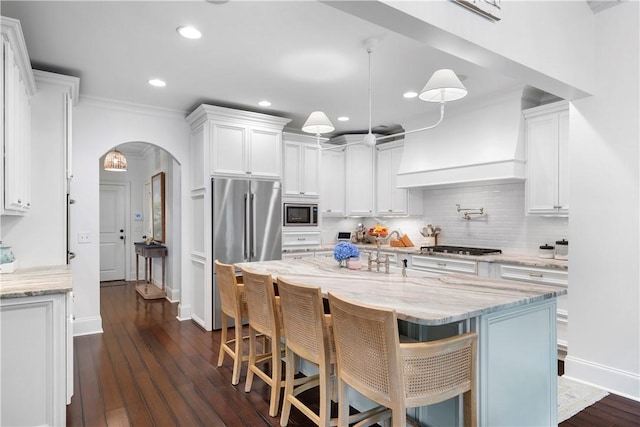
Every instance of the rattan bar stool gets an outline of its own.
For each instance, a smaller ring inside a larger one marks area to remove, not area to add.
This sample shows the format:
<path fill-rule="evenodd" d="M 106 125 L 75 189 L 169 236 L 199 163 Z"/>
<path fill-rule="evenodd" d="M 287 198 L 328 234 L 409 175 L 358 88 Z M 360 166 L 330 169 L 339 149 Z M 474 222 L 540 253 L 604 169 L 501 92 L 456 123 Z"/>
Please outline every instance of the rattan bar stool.
<path fill-rule="evenodd" d="M 248 317 L 247 305 L 244 296 L 244 285 L 239 283 L 235 274 L 235 270 L 232 265 L 220 263 L 217 259 L 214 263 L 221 303 L 221 339 L 217 366 L 221 367 L 226 353 L 233 359 L 232 384 L 237 386 L 240 376 L 242 363 L 248 361 L 249 356 L 243 352 L 243 347 L 244 341 L 249 339 L 249 336 L 243 336 L 243 320 Z M 228 318 L 233 318 L 234 328 L 234 338 L 228 339 Z"/>
<path fill-rule="evenodd" d="M 319 287 L 312 287 L 294 283 L 278 278 L 278 285 L 286 345 L 286 384 L 280 425 L 287 426 L 292 404 L 318 426 L 327 427 L 337 425 L 338 418 L 331 418 L 331 404 L 336 360 L 333 338 L 331 315 L 324 313 L 323 296 Z M 298 395 L 315 387 L 319 387 L 319 409 L 317 413 L 299 399 Z M 302 359 L 318 367 L 318 374 L 294 379 L 298 359 Z M 381 410 L 372 410 L 350 416 L 349 422 L 357 422 Z"/>
<path fill-rule="evenodd" d="M 356 304 L 329 293 L 329 303 L 333 321 L 339 382 L 339 426 L 348 426 L 348 387 L 353 388 L 379 405 L 390 409 L 390 413 L 376 416 L 359 425 L 369 425 L 391 416 L 391 426 L 406 426 L 406 409 L 429 405 L 463 394 L 465 427 L 477 426 L 476 393 L 477 334 L 472 332 L 432 342 L 400 343 L 396 312 L 392 310 Z"/>
<path fill-rule="evenodd" d="M 261 274 L 242 268 L 242 272 L 248 309 L 249 327 L 249 357 L 248 368 L 245 386 L 245 392 L 251 391 L 254 374 L 260 378 L 271 387 L 269 415 L 275 417 L 279 411 L 280 391 L 284 384 L 282 377 L 282 365 L 281 361 L 283 348 L 282 344 L 283 338 L 279 297 L 275 296 L 274 284 L 270 274 Z M 257 337 L 260 333 L 268 339 L 270 348 L 261 355 L 257 355 Z M 260 368 L 263 363 L 271 361 L 271 374 Z"/>
<path fill-rule="evenodd" d="M 280 425 L 287 426 L 292 404 L 317 425 L 330 427 L 331 407 L 331 377 L 333 366 L 335 362 L 335 353 L 331 328 L 331 316 L 324 313 L 323 300 L 320 288 L 309 287 L 291 283 L 278 278 L 278 288 L 283 318 L 284 331 L 286 338 L 286 384 Z M 318 375 L 306 377 L 294 384 L 294 376 L 296 369 L 296 362 L 299 357 L 315 365 L 318 369 Z M 319 387 L 320 400 L 318 414 L 297 398 L 299 394 L 316 386 Z"/>

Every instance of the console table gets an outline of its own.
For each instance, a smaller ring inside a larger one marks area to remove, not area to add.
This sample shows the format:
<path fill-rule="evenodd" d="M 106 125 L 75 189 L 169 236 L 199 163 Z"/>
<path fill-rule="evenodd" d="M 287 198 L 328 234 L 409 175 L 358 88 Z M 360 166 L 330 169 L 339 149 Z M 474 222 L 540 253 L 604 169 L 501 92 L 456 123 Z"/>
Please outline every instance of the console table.
<path fill-rule="evenodd" d="M 136 264 L 136 290 L 144 299 L 157 299 L 166 297 L 165 284 L 165 271 L 166 257 L 168 252 L 167 247 L 159 244 L 150 244 L 148 245 L 144 242 L 135 242 Z M 152 274 L 152 264 L 153 258 L 162 258 L 162 288 L 160 289 L 153 285 Z M 144 284 L 139 284 L 139 256 L 144 257 L 145 265 Z M 152 286 L 148 286 L 151 282 Z"/>

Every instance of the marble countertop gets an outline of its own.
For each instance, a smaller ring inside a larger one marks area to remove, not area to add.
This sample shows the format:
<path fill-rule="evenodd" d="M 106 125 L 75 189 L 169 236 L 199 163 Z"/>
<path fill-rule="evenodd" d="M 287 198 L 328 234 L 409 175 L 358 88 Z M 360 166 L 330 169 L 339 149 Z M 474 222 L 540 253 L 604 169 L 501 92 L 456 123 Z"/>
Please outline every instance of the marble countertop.
<path fill-rule="evenodd" d="M 269 273 L 275 278 L 281 278 L 297 283 L 320 287 L 325 295 L 332 292 L 361 303 L 395 309 L 399 318 L 410 322 L 427 325 L 441 325 L 473 318 L 489 313 L 553 298 L 568 293 L 565 288 L 549 286 L 462 274 L 433 275 L 423 274 L 419 277 L 409 277 L 403 278 L 398 271 L 390 274 L 340 268 L 335 261 L 325 258 L 305 258 L 234 264 L 261 273 Z"/>
<path fill-rule="evenodd" d="M 58 293 L 64 293 L 72 291 L 72 276 L 70 268 L 67 264 L 60 266 L 55 266 L 19 269 L 14 273 L 4 274 L 0 275 L 0 298 L 15 298 Z"/>
<path fill-rule="evenodd" d="M 453 258 L 495 263 L 504 263 L 541 268 L 546 268 L 562 270 L 568 270 L 568 261 L 541 258 L 534 255 L 518 254 L 508 254 L 486 255 L 478 256 L 444 253 L 420 254 L 420 246 L 408 247 L 394 247 L 384 244 L 380 246 L 381 251 L 402 254 L 420 255 L 431 256 L 446 258 Z M 290 250 L 286 250 L 283 252 L 320 251 L 326 251 L 333 250 L 335 244 L 323 245 L 318 248 L 313 248 Z M 373 244 L 357 244 L 358 248 L 364 251 L 375 251 L 377 247 Z"/>

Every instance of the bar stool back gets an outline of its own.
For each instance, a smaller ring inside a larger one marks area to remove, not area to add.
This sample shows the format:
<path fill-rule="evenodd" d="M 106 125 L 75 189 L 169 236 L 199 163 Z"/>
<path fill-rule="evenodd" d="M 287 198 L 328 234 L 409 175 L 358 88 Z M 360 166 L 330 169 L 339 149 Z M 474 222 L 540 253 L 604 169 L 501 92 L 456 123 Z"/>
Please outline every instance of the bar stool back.
<path fill-rule="evenodd" d="M 249 323 L 249 360 L 245 388 L 245 392 L 251 391 L 254 374 L 258 376 L 271 387 L 269 415 L 275 417 L 278 413 L 280 397 L 280 390 L 284 385 L 282 378 L 282 344 L 283 336 L 281 326 L 282 325 L 279 298 L 275 296 L 274 284 L 270 274 L 261 274 L 242 268 L 242 272 L 248 309 Z M 257 334 L 263 334 L 269 341 L 269 349 L 264 348 L 264 353 L 259 357 L 257 353 Z M 266 361 L 271 361 L 271 372 L 261 369 L 261 365 Z"/>
<path fill-rule="evenodd" d="M 331 404 L 331 381 L 332 367 L 335 363 L 335 354 L 331 321 L 331 316 L 324 313 L 323 300 L 320 288 L 305 286 L 278 279 L 278 288 L 283 318 L 284 331 L 286 338 L 286 383 L 281 420 L 281 426 L 287 426 L 292 404 L 317 425 L 330 426 Z M 318 367 L 318 375 L 301 378 L 294 385 L 294 374 L 296 370 L 296 362 L 299 357 Z M 316 386 L 319 387 L 320 400 L 318 414 L 298 399 L 297 395 Z"/>
<path fill-rule="evenodd" d="M 243 349 L 244 341 L 250 338 L 243 335 L 243 319 L 246 319 L 248 315 L 247 306 L 244 296 L 244 286 L 238 283 L 235 273 L 235 269 L 232 265 L 220 263 L 217 259 L 214 262 L 220 298 L 222 315 L 221 318 L 221 336 L 217 367 L 221 367 L 226 353 L 233 359 L 232 384 L 238 385 L 241 371 L 241 366 L 243 362 L 248 361 L 248 355 L 244 354 Z M 234 338 L 228 339 L 228 317 L 233 318 L 234 334 Z"/>

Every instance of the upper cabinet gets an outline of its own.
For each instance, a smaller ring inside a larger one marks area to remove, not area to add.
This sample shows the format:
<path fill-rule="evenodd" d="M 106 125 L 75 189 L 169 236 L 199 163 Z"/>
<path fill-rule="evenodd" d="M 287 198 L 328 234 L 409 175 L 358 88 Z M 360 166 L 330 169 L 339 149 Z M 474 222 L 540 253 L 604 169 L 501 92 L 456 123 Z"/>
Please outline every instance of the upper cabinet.
<path fill-rule="evenodd" d="M 387 143 L 376 145 L 376 211 L 378 216 L 391 216 L 418 215 L 422 214 L 422 199 L 420 190 L 410 190 L 397 188 L 397 173 L 399 169 L 404 145 L 402 141 Z"/>
<path fill-rule="evenodd" d="M 35 82 L 23 35 L 19 21 L 9 18 L 1 17 L 2 43 L 1 92 L 0 96 L 3 103 L 3 118 L 0 130 L 3 140 L 1 146 L 4 162 L 0 162 L 0 176 L 3 195 L 0 212 L 5 215 L 21 215 L 30 210 L 32 205 L 31 194 L 31 99 L 35 92 Z"/>
<path fill-rule="evenodd" d="M 403 141 L 397 141 L 369 147 L 363 144 L 355 144 L 344 147 L 336 146 L 331 149 L 323 149 L 321 156 L 321 212 L 323 216 L 358 217 L 423 215 L 422 190 L 397 189 L 397 175 L 402 157 Z M 361 142 L 364 135 L 344 135 L 340 138 L 346 144 Z M 325 148 L 331 147 L 325 144 Z"/>
<path fill-rule="evenodd" d="M 529 109 L 523 111 L 526 122 L 527 162 L 526 199 L 527 213 L 548 216 L 569 216 L 569 173 L 568 150 L 569 120 L 568 102 L 560 102 Z"/>
<path fill-rule="evenodd" d="M 283 197 L 288 198 L 308 198 L 315 199 L 319 198 L 320 191 L 319 176 L 319 167 L 320 157 L 319 150 L 316 139 L 307 136 L 288 133 L 283 133 L 284 143 L 283 186 Z"/>
<path fill-rule="evenodd" d="M 346 163 L 346 147 L 333 148 L 335 149 L 323 150 L 321 154 L 320 191 L 321 199 L 320 208 L 322 216 L 329 216 L 342 217 L 346 216 L 346 171 L 345 167 Z"/>
<path fill-rule="evenodd" d="M 198 146 L 201 142 L 205 145 L 195 150 L 203 155 L 201 159 L 196 159 L 199 163 L 204 161 L 203 172 L 208 170 L 208 176 L 218 175 L 273 179 L 280 179 L 282 172 L 282 129 L 289 120 L 274 116 L 207 105 L 201 105 L 188 116 L 187 120 L 192 128 L 192 155 L 195 143 Z M 191 176 L 199 181 L 204 181 L 202 175 L 197 177 Z"/>
<path fill-rule="evenodd" d="M 367 146 L 363 144 L 357 144 L 346 147 L 346 199 L 347 215 L 359 217 L 372 216 L 374 212 L 374 154 L 375 148 Z M 358 135 L 361 141 L 362 136 Z"/>

